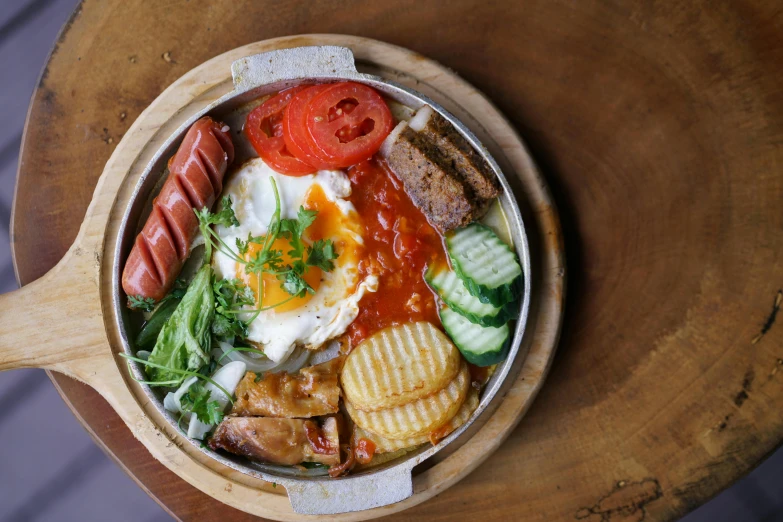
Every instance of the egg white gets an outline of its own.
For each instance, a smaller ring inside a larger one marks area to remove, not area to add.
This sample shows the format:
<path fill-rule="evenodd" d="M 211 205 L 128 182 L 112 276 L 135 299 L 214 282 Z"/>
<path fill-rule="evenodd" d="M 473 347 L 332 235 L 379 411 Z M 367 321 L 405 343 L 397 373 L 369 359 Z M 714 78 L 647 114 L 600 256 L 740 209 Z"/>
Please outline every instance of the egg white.
<path fill-rule="evenodd" d="M 298 344 L 310 349 L 317 349 L 328 340 L 342 334 L 358 315 L 360 301 L 365 292 L 377 292 L 378 282 L 377 276 L 368 276 L 360 281 L 357 263 L 348 256 L 336 259 L 334 271 L 325 272 L 316 293 L 305 303 L 294 310 L 279 312 L 274 309 L 262 312 L 249 326 L 248 339 L 262 345 L 266 356 L 276 362 L 283 361 Z M 295 177 L 278 174 L 258 157 L 249 161 L 229 179 L 224 188 L 223 195 L 231 197 L 235 214 L 240 224 L 236 227 L 216 227 L 216 231 L 226 244 L 233 248 L 237 239 L 246 240 L 249 233 L 255 236 L 266 234 L 270 220 L 275 210 L 275 202 L 270 177 L 276 181 L 281 202 L 281 217 L 296 218 L 298 210 L 304 203 L 307 192 L 315 184 L 319 185 L 327 199 L 335 204 L 342 214 L 352 221 L 359 221 L 354 206 L 346 199 L 351 193 L 351 184 L 345 173 L 340 171 L 320 171 L 315 174 Z M 238 263 L 222 252 L 216 252 L 212 261 L 217 277 L 227 279 L 237 278 Z M 353 229 L 343 229 L 340 234 L 359 245 L 364 244 L 358 226 Z"/>

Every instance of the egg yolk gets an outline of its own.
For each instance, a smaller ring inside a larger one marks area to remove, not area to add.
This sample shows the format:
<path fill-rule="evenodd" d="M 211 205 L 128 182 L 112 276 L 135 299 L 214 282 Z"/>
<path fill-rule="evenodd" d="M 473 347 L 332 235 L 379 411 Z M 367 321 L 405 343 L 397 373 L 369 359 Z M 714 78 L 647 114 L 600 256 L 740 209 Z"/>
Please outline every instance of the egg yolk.
<path fill-rule="evenodd" d="M 306 292 L 303 297 L 296 297 L 288 301 L 292 296 L 281 287 L 282 282 L 274 274 L 263 273 L 261 277 L 263 292 L 263 303 L 256 302 L 259 308 L 272 306 L 278 303 L 285 303 L 274 307 L 274 311 L 283 312 L 294 310 L 304 305 L 312 298 L 313 294 Z M 322 271 L 317 267 L 309 267 L 302 278 L 317 292 L 322 278 Z M 284 238 L 277 238 L 271 246 L 271 250 L 278 250 L 282 252 L 283 264 L 290 264 L 293 260 L 288 253 L 291 249 L 289 241 Z M 257 275 L 245 273 L 243 265 L 238 270 L 237 276 L 244 281 L 258 297 L 259 279 Z M 248 247 L 246 259 L 250 259 L 263 249 L 263 245 L 252 243 Z"/>
<path fill-rule="evenodd" d="M 318 212 L 314 221 L 306 230 L 302 239 L 306 246 L 320 239 L 331 239 L 338 254 L 338 258 L 334 260 L 335 266 L 350 263 L 356 264 L 363 249 L 347 231 L 361 236 L 362 230 L 357 214 L 353 211 L 346 216 L 335 203 L 327 198 L 322 188 L 318 185 L 313 185 L 305 195 L 304 207 L 308 210 L 314 210 Z M 292 298 L 281 286 L 281 282 L 275 275 L 264 273 L 261 277 L 263 292 L 263 300 L 259 307 L 268 307 L 280 303 L 285 303 L 274 307 L 274 311 L 279 312 L 293 311 L 305 305 L 315 295 L 308 292 L 302 297 Z M 324 276 L 320 268 L 310 266 L 302 278 L 317 292 Z M 277 238 L 270 249 L 281 251 L 283 264 L 291 264 L 293 260 L 288 253 L 292 248 L 287 238 Z M 244 281 L 254 292 L 258 296 L 259 279 L 258 275 L 245 273 L 243 264 L 237 268 L 237 277 Z M 245 259 L 250 259 L 263 249 L 263 244 L 250 243 Z"/>
<path fill-rule="evenodd" d="M 331 238 L 339 256 L 335 261 L 336 265 L 344 264 L 355 265 L 363 252 L 362 246 L 356 242 L 355 237 L 363 235 L 363 228 L 358 214 L 352 211 L 345 215 L 336 203 L 327 198 L 321 186 L 313 185 L 306 194 L 304 205 L 305 209 L 318 211 L 317 217 L 305 233 L 310 241 Z"/>

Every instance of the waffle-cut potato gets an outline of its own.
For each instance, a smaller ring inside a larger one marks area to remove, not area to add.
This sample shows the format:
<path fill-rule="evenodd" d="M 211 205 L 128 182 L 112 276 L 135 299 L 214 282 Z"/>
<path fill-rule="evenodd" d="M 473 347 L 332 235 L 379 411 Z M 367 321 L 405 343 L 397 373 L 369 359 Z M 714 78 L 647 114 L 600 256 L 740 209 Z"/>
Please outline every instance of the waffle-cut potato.
<path fill-rule="evenodd" d="M 375 445 L 375 454 L 380 454 L 398 451 L 404 449 L 412 448 L 423 444 L 429 441 L 428 435 L 423 435 L 406 439 L 396 440 L 385 438 L 363 429 L 357 425 L 354 429 L 355 440 L 363 439 L 367 439 Z"/>
<path fill-rule="evenodd" d="M 470 417 L 479 405 L 479 395 L 478 391 L 471 387 L 465 401 L 459 409 L 454 417 L 446 422 L 443 426 L 437 428 L 429 434 L 427 434 L 400 440 L 396 440 L 385 438 L 365 430 L 357 425 L 354 429 L 354 440 L 367 439 L 375 445 L 375 454 L 381 454 L 399 451 L 405 449 L 410 450 L 427 442 L 431 442 L 431 435 L 437 435 L 437 439 L 435 443 L 444 438 L 463 425 Z M 373 459 L 372 463 L 377 462 Z"/>
<path fill-rule="evenodd" d="M 355 423 L 366 430 L 386 438 L 399 440 L 428 434 L 444 424 L 455 415 L 463 403 L 470 387 L 470 377 L 467 364 L 462 362 L 458 375 L 445 388 L 429 396 L 396 407 L 370 412 L 357 410 L 349 400 L 345 402 L 346 410 Z"/>
<path fill-rule="evenodd" d="M 410 452 L 413 448 L 409 448 L 381 454 L 375 454 L 371 460 L 366 464 L 359 463 L 357 462 L 352 470 L 354 472 L 363 470 L 389 462 L 405 455 Z"/>
<path fill-rule="evenodd" d="M 461 357 L 458 350 L 446 335 L 428 322 L 416 322 L 386 328 L 372 335 L 357 346 L 347 358 L 340 377 L 345 398 L 355 409 L 369 412 L 399 406 L 432 394 L 442 389 L 455 378 L 460 367 Z"/>

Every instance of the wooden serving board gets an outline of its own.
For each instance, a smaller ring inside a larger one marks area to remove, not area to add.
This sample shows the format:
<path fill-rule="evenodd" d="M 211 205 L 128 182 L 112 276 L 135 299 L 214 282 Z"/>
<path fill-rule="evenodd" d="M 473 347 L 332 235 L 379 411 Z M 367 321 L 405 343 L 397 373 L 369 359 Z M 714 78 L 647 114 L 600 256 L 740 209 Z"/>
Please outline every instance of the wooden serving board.
<path fill-rule="evenodd" d="M 340 45 L 352 48 L 360 69 L 394 79 L 436 100 L 470 127 L 498 161 L 512 185 L 528 229 L 533 273 L 531 308 L 525 341 L 529 350 L 516 381 L 491 418 L 459 449 L 414 475 L 414 496 L 396 504 L 361 512 L 318 519 L 363 520 L 397 512 L 431 498 L 468 474 L 496 449 L 524 415 L 542 385 L 553 356 L 562 321 L 565 276 L 562 239 L 557 214 L 544 182 L 518 136 L 499 112 L 481 94 L 450 71 L 408 50 L 364 38 L 334 35 L 309 35 L 274 39 L 248 45 L 219 56 L 190 71 L 164 91 L 137 119 L 115 150 L 105 167 L 75 242 L 57 266 L 40 279 L 18 291 L 0 296 L 0 370 L 36 366 L 64 373 L 92 386 L 106 399 L 153 456 L 185 480 L 220 501 L 252 514 L 279 520 L 306 518 L 293 513 L 284 491 L 230 469 L 194 450 L 159 414 L 129 375 L 117 353 L 121 350 L 117 331 L 111 319 L 111 269 L 119 222 L 141 172 L 156 150 L 187 118 L 232 89 L 229 64 L 238 58 L 266 51 L 308 45 Z M 37 310 L 35 314 L 18 313 L 22 310 Z"/>

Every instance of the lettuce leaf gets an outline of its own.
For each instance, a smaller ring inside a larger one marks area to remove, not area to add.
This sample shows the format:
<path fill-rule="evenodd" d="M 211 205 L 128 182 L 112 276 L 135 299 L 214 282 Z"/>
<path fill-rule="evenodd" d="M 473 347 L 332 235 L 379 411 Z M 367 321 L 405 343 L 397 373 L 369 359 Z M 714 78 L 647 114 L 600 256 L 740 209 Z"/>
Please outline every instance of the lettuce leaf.
<path fill-rule="evenodd" d="M 163 327 L 148 360 L 153 363 L 176 370 L 186 370 L 195 371 L 209 362 L 211 343 L 210 327 L 215 316 L 215 306 L 212 285 L 212 269 L 207 263 L 199 271 L 191 282 L 185 294 L 175 310 Z M 162 369 L 149 367 L 147 371 L 151 381 L 182 381 L 186 377 L 180 374 Z"/>

